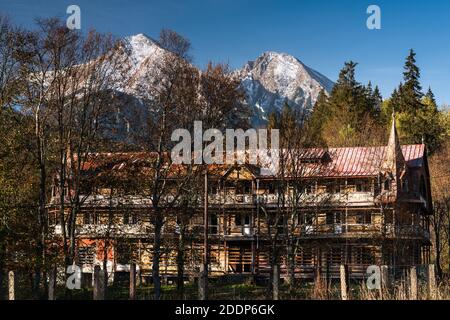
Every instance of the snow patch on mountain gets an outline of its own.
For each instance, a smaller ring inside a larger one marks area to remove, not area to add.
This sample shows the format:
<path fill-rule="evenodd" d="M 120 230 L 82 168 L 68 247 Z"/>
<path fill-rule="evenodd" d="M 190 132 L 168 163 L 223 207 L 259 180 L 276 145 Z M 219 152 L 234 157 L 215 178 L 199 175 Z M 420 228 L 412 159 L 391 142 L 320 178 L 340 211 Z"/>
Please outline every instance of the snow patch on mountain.
<path fill-rule="evenodd" d="M 274 111 L 279 111 L 286 102 L 292 107 L 309 113 L 322 89 L 330 93 L 334 83 L 325 76 L 305 65 L 298 59 L 285 53 L 269 51 L 264 53 L 254 61 L 250 61 L 241 69 L 235 71 L 234 75 L 240 79 L 241 86 L 246 96 L 246 106 L 252 114 L 252 123 L 255 127 L 264 126 L 267 122 L 269 114 Z M 134 97 L 138 100 L 140 99 L 138 87 L 144 87 L 148 80 L 149 69 L 157 70 L 158 64 L 162 63 L 165 56 L 171 53 L 159 45 L 157 41 L 144 34 L 138 34 L 124 38 L 124 52 L 128 58 L 128 82 L 121 92 Z"/>
<path fill-rule="evenodd" d="M 264 124 L 268 114 L 274 111 L 279 111 L 285 103 L 302 111 L 309 112 L 316 101 L 319 94 L 322 89 L 330 93 L 334 83 L 325 76 L 303 64 L 300 60 L 288 54 L 269 51 L 264 53 L 254 61 L 250 61 L 241 69 L 236 72 L 241 79 L 241 86 L 247 97 L 246 101 L 249 106 L 254 112 L 253 122 L 260 124 Z"/>

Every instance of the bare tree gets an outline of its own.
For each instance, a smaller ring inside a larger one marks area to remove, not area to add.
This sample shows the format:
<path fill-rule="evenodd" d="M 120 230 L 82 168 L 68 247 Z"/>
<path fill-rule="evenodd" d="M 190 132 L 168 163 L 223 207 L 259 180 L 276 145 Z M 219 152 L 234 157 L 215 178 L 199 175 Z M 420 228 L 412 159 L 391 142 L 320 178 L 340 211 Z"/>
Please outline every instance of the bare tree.
<path fill-rule="evenodd" d="M 17 49 L 20 44 L 19 30 L 14 26 L 11 23 L 7 16 L 0 15 L 0 107 L 3 109 L 9 106 L 14 102 L 14 98 L 18 95 L 19 82 L 18 71 Z"/>
<path fill-rule="evenodd" d="M 433 235 L 436 267 L 439 278 L 442 278 L 443 274 L 443 266 L 445 259 L 447 264 L 445 269 L 450 270 L 450 196 L 450 172 L 447 164 L 450 157 L 449 148 L 448 144 L 443 149 L 432 157 L 430 163 L 430 168 L 432 180 L 433 209 L 433 214 L 430 221 Z"/>
<path fill-rule="evenodd" d="M 148 164 L 152 177 L 147 180 L 147 189 L 151 199 L 152 207 L 149 213 L 151 223 L 154 227 L 153 240 L 152 273 L 155 299 L 160 299 L 161 295 L 160 264 L 162 239 L 162 229 L 165 222 L 165 216 L 175 204 L 189 179 L 189 173 L 175 185 L 168 183 L 170 175 L 179 168 L 171 162 L 169 154 L 174 144 L 171 140 L 171 134 L 175 128 L 185 128 L 187 122 L 182 115 L 191 116 L 197 114 L 195 109 L 197 104 L 198 71 L 185 60 L 188 41 L 172 32 L 162 31 L 160 43 L 169 48 L 171 52 L 164 55 L 157 65 L 148 66 L 143 82 L 139 84 L 137 90 L 148 111 L 147 131 L 144 136 L 140 137 L 141 144 L 143 149 L 151 152 L 152 156 Z"/>
<path fill-rule="evenodd" d="M 191 45 L 190 41 L 176 32 L 172 30 L 168 29 L 162 29 L 160 33 L 159 40 L 158 42 L 160 46 L 174 54 L 180 58 L 191 62 L 192 58 L 189 53 L 191 49 Z"/>
<path fill-rule="evenodd" d="M 117 88 L 121 79 L 121 69 L 123 65 L 123 55 L 116 54 L 119 44 L 109 36 L 105 36 L 92 31 L 84 38 L 79 32 L 66 28 L 62 22 L 57 19 L 38 20 L 38 31 L 24 34 L 23 39 L 24 44 L 20 56 L 22 76 L 26 80 L 24 85 L 21 104 L 25 111 L 33 115 L 35 122 L 36 157 L 40 171 L 40 179 L 39 222 L 42 227 L 42 241 L 44 246 L 47 232 L 48 216 L 45 208 L 46 202 L 46 193 L 49 188 L 47 180 L 49 162 L 54 164 L 57 174 L 59 201 L 59 222 L 61 226 L 62 244 L 66 265 L 72 263 L 75 255 L 75 221 L 81 205 L 80 192 L 80 173 L 87 156 L 94 146 L 109 102 L 114 97 L 111 93 Z"/>

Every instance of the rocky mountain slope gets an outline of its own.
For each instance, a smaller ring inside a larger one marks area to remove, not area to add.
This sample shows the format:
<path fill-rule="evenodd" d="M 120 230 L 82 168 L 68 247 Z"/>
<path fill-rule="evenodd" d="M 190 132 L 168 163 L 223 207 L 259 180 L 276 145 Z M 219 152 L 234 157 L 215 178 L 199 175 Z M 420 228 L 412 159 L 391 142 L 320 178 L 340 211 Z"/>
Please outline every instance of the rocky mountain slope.
<path fill-rule="evenodd" d="M 309 113 L 317 98 L 319 93 L 323 89 L 330 93 L 334 83 L 325 76 L 303 64 L 300 60 L 288 54 L 273 52 L 266 52 L 253 61 L 249 61 L 243 68 L 235 71 L 235 75 L 241 79 L 241 85 L 246 94 L 246 104 L 253 114 L 252 121 L 253 126 L 261 126 L 265 124 L 268 114 L 275 110 L 280 110 L 286 101 L 290 106 Z M 136 86 L 143 81 L 145 67 L 156 65 L 167 52 L 164 48 L 160 47 L 156 41 L 143 34 L 138 34 L 124 39 L 125 51 L 129 58 L 129 81 L 127 87 L 123 91 L 128 95 L 134 95 Z"/>

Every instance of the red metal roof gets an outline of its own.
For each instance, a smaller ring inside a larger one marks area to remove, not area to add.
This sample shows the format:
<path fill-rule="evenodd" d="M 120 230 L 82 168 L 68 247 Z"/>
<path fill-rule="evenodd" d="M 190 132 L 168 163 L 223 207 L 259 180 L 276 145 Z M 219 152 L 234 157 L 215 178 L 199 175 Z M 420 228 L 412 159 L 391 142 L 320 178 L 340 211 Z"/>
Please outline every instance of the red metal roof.
<path fill-rule="evenodd" d="M 308 168 L 305 172 L 305 176 L 320 176 L 337 177 L 360 176 L 373 176 L 377 175 L 380 169 L 381 162 L 385 155 L 387 146 L 382 146 L 378 147 L 356 147 L 334 148 L 327 149 L 330 157 L 330 161 L 320 164 L 307 164 Z M 422 145 L 406 145 L 402 146 L 402 151 L 408 167 L 419 167 L 423 165 L 423 159 L 426 146 Z"/>
<path fill-rule="evenodd" d="M 378 147 L 352 147 L 321 149 L 320 148 L 306 149 L 300 153 L 300 158 L 323 158 L 323 161 L 303 164 L 304 168 L 300 175 L 306 177 L 344 177 L 375 176 L 379 173 L 381 163 L 384 158 L 387 146 L 380 146 Z M 105 170 L 120 171 L 123 167 L 132 164 L 139 164 L 143 168 L 147 166 L 146 162 L 155 158 L 155 153 L 138 152 L 133 153 L 111 153 L 91 154 L 88 160 L 83 166 L 83 170 L 97 169 L 101 171 Z M 422 145 L 406 145 L 402 146 L 402 151 L 408 167 L 421 167 L 423 162 L 425 147 L 422 143 Z M 214 165 L 209 165 L 209 171 L 219 174 L 224 173 L 231 165 Z M 183 165 L 171 165 L 171 176 L 181 173 Z M 257 168 L 255 172 L 257 176 Z"/>

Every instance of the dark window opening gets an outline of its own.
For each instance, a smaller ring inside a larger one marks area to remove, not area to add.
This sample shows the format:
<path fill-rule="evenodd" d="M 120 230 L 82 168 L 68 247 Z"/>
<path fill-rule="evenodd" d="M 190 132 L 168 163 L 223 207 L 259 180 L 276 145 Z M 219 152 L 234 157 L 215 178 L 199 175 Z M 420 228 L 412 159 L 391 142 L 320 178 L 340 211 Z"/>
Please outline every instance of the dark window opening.
<path fill-rule="evenodd" d="M 402 182 L 402 191 L 404 192 L 408 192 L 409 190 L 408 181 L 407 179 L 403 179 Z"/>
<path fill-rule="evenodd" d="M 210 214 L 210 220 L 209 224 L 210 234 L 217 234 L 218 232 L 218 219 L 216 214 L 212 214 L 211 216 Z"/>
<path fill-rule="evenodd" d="M 357 213 L 356 216 L 356 223 L 359 224 L 371 224 L 372 222 L 372 216 L 370 212 L 364 212 L 362 213 Z"/>
<path fill-rule="evenodd" d="M 240 214 L 236 214 L 235 217 L 235 225 L 238 226 L 242 225 L 242 221 L 241 216 Z"/>
<path fill-rule="evenodd" d="M 390 191 L 390 184 L 391 184 L 389 179 L 386 179 L 384 182 L 384 190 L 386 191 Z"/>
<path fill-rule="evenodd" d="M 334 224 L 334 213 L 330 212 L 329 212 L 327 213 L 326 214 L 326 224 L 329 225 Z"/>
<path fill-rule="evenodd" d="M 136 224 L 137 224 L 138 220 L 137 213 L 133 213 L 125 212 L 123 215 L 123 224 L 131 225 Z"/>
<path fill-rule="evenodd" d="M 368 180 L 356 180 L 355 184 L 356 188 L 356 192 L 370 192 L 370 181 Z"/>
<path fill-rule="evenodd" d="M 385 215 L 384 219 L 386 224 L 392 224 L 393 222 L 393 212 L 391 211 L 387 211 L 386 213 L 385 211 Z"/>

